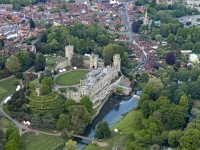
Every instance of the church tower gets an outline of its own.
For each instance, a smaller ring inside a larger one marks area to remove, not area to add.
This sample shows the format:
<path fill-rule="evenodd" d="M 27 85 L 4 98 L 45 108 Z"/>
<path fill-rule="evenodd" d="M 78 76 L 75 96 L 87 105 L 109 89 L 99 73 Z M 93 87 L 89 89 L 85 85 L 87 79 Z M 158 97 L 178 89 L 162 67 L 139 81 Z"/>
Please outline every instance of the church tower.
<path fill-rule="evenodd" d="M 148 25 L 148 19 L 147 12 L 147 8 L 146 11 L 145 16 L 143 22 L 144 25 Z"/>
<path fill-rule="evenodd" d="M 113 57 L 113 66 L 116 70 L 117 69 L 118 72 L 121 72 L 121 61 L 120 54 L 115 54 Z"/>
<path fill-rule="evenodd" d="M 73 46 L 69 44 L 68 46 L 65 46 L 65 56 L 68 60 L 68 65 L 71 66 L 71 60 L 73 56 L 74 52 L 74 46 Z"/>

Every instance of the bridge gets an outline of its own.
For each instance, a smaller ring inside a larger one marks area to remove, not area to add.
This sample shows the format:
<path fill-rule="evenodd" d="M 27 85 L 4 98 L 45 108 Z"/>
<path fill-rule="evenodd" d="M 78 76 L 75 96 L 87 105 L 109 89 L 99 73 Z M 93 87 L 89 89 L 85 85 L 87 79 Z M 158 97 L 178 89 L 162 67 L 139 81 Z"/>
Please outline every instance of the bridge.
<path fill-rule="evenodd" d="M 99 142 L 91 138 L 80 135 L 78 135 L 70 133 L 66 130 L 65 131 L 66 133 L 71 136 L 82 139 L 90 141 L 93 143 L 97 143 L 99 145 L 97 146 L 104 147 L 108 145 L 108 143 L 104 142 Z"/>

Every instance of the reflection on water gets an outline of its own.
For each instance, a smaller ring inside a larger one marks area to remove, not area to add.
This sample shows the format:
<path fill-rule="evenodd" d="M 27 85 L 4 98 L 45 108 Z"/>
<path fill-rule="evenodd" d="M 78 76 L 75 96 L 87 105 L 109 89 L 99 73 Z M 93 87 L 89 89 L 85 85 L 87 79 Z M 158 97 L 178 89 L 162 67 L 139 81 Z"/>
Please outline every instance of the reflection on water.
<path fill-rule="evenodd" d="M 101 110 L 99 114 L 96 118 L 92 123 L 92 124 L 87 127 L 83 135 L 92 138 L 94 138 L 95 129 L 96 129 L 98 122 L 103 121 L 107 121 L 109 125 L 110 129 L 112 127 L 123 118 L 123 115 L 127 113 L 132 109 L 138 106 L 138 100 L 133 99 L 132 96 L 127 97 L 123 96 L 112 95 L 106 103 Z M 85 145 L 86 143 L 91 143 L 88 141 L 80 139 L 76 139 L 76 140 L 78 143 L 79 148 L 82 149 Z M 84 142 L 85 144 L 83 144 Z"/>

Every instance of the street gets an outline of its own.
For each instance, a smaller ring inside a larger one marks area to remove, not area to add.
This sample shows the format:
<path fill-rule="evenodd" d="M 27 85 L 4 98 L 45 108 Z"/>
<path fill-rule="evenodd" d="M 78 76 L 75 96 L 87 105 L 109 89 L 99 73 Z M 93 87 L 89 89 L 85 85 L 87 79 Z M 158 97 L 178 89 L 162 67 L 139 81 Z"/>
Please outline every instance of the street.
<path fill-rule="evenodd" d="M 146 64 L 147 56 L 146 52 L 142 49 L 143 48 L 139 46 L 134 40 L 134 32 L 132 31 L 131 24 L 129 20 L 128 11 L 128 6 L 129 2 L 125 2 L 127 3 L 124 3 L 124 18 L 126 25 L 126 27 L 129 33 L 130 33 L 129 40 L 131 42 L 137 45 L 140 49 L 142 53 L 142 62 L 141 62 L 139 67 L 138 68 L 138 69 L 134 72 L 139 74 L 141 75 L 144 71 L 144 67 Z"/>

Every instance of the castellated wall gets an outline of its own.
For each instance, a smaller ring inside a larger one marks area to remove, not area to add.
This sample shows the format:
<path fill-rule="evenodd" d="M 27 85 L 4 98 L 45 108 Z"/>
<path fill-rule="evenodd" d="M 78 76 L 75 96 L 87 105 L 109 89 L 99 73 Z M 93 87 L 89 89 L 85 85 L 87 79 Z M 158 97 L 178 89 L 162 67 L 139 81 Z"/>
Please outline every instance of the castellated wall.
<path fill-rule="evenodd" d="M 54 68 L 55 71 L 57 71 L 66 67 L 70 65 L 69 64 L 68 59 L 64 59 L 66 60 L 63 60 L 59 62 L 58 62 Z"/>

